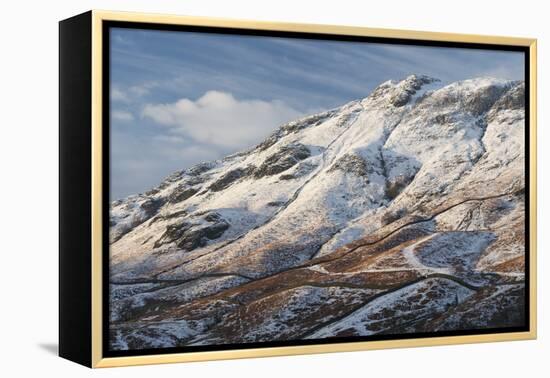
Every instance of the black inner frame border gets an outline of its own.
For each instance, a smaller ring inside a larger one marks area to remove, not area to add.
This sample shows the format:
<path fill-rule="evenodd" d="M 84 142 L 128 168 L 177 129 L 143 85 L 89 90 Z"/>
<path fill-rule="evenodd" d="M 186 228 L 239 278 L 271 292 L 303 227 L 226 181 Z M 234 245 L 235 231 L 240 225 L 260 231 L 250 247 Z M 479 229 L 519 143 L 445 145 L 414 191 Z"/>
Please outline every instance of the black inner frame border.
<path fill-rule="evenodd" d="M 180 25 L 119 21 L 102 21 L 102 105 L 103 109 L 102 120 L 102 142 L 103 146 L 102 167 L 102 222 L 103 226 L 102 235 L 102 325 L 102 357 L 118 357 L 213 351 L 221 351 L 292 346 L 321 345 L 370 341 L 415 339 L 454 336 L 496 334 L 516 332 L 528 332 L 530 328 L 530 162 L 530 106 L 530 48 L 524 46 L 424 40 L 316 33 L 279 31 L 203 26 Z M 514 327 L 401 334 L 324 338 L 326 339 L 278 341 L 247 343 L 126 350 L 109 350 L 109 339 L 109 249 L 110 179 L 111 175 L 110 160 L 110 28 L 120 28 L 165 31 L 196 32 L 200 33 L 274 37 L 352 42 L 377 43 L 395 45 L 409 45 L 420 46 L 522 52 L 524 56 L 525 106 L 525 235 L 525 326 Z"/>

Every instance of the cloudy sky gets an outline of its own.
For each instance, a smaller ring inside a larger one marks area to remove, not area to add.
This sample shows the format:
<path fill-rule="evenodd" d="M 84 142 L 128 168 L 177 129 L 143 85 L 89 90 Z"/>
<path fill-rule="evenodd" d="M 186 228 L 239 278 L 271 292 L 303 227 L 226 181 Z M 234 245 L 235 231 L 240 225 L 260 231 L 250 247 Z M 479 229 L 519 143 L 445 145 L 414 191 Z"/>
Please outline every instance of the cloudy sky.
<path fill-rule="evenodd" d="M 148 190 L 174 171 L 189 167 L 199 162 L 213 160 L 254 145 L 283 123 L 303 115 L 338 106 L 352 100 L 365 97 L 379 84 L 390 79 L 400 79 L 412 73 L 425 74 L 448 82 L 481 76 L 523 79 L 523 57 L 522 53 L 479 50 L 424 47 L 245 36 L 112 28 L 111 37 L 111 198 L 116 199 Z"/>

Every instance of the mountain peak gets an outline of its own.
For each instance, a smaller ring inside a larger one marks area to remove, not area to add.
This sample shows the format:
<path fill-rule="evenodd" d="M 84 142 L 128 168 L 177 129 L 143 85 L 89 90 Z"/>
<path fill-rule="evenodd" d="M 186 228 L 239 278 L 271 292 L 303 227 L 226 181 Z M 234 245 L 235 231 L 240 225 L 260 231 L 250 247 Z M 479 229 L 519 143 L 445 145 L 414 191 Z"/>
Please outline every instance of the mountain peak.
<path fill-rule="evenodd" d="M 430 89 L 436 88 L 433 84 L 441 83 L 439 79 L 434 78 L 424 75 L 412 74 L 401 80 L 397 81 L 393 80 L 389 80 L 381 84 L 364 100 L 381 102 L 382 101 L 389 101 L 389 103 L 395 107 L 400 107 L 410 103 L 413 98 L 418 98 L 420 93 L 423 93 Z"/>
<path fill-rule="evenodd" d="M 441 80 L 427 75 L 419 74 L 411 74 L 401 81 L 401 83 L 406 83 L 414 87 L 419 87 L 425 84 L 429 84 L 434 82 L 438 82 Z"/>

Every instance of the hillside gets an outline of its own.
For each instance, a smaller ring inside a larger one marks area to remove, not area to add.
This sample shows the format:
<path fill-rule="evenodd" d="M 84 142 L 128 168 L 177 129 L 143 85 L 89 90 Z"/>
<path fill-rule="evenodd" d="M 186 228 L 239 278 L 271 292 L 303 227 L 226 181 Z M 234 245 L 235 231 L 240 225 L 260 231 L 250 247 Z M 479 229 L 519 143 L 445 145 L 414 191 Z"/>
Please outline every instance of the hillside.
<path fill-rule="evenodd" d="M 412 75 L 403 80 L 384 82 L 366 98 L 283 125 L 259 145 L 218 161 L 203 163 L 175 173 L 148 192 L 112 202 L 110 228 L 111 348 L 127 349 L 301 339 L 519 326 L 524 324 L 525 194 L 525 143 L 524 82 L 480 78 L 443 85 L 434 78 Z"/>

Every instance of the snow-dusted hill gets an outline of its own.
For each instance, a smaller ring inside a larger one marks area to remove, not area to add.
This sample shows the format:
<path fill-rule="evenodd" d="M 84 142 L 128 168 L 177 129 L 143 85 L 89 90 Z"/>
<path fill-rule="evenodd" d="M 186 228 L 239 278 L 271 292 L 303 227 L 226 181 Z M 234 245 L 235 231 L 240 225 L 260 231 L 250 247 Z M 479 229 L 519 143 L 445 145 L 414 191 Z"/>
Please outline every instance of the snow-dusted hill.
<path fill-rule="evenodd" d="M 524 82 L 479 78 L 443 86 L 436 79 L 414 75 L 402 80 L 383 83 L 364 99 L 283 125 L 258 146 L 218 161 L 200 164 L 172 175 L 151 191 L 111 203 L 111 344 L 114 349 L 124 349 L 232 343 L 360 335 L 517 326 L 524 322 L 524 139 Z"/>

